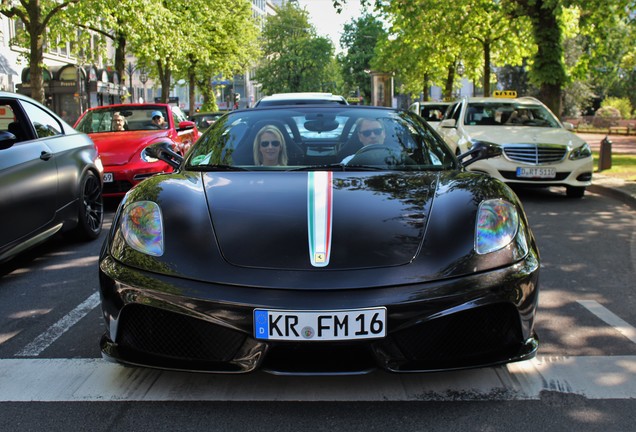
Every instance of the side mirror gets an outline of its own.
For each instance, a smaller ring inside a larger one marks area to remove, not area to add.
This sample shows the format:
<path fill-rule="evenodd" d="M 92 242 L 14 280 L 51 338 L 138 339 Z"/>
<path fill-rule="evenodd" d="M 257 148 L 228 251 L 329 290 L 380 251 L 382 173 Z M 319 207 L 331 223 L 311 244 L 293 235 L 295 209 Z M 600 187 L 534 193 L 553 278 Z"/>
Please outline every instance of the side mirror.
<path fill-rule="evenodd" d="M 180 131 L 192 129 L 194 129 L 195 125 L 196 124 L 192 121 L 182 121 L 178 124 L 177 129 Z"/>
<path fill-rule="evenodd" d="M 441 121 L 439 125 L 440 128 L 456 128 L 456 120 L 454 119 L 445 119 Z"/>
<path fill-rule="evenodd" d="M 8 149 L 9 148 L 13 146 L 17 140 L 17 138 L 13 133 L 6 131 L 0 131 L 0 150 Z"/>
<path fill-rule="evenodd" d="M 562 122 L 562 124 L 566 130 L 570 131 L 574 131 L 575 129 L 574 125 L 572 123 L 568 122 Z"/>
<path fill-rule="evenodd" d="M 458 158 L 464 167 L 465 167 L 479 160 L 487 159 L 495 157 L 502 156 L 502 147 L 496 144 L 484 141 L 473 141 L 471 149 L 464 153 L 458 156 Z"/>
<path fill-rule="evenodd" d="M 171 143 L 165 142 L 161 142 L 145 148 L 142 152 L 142 158 L 148 162 L 152 162 L 152 159 L 156 159 L 161 160 L 167 163 L 175 169 L 178 169 L 183 161 L 183 157 L 174 151 Z"/>

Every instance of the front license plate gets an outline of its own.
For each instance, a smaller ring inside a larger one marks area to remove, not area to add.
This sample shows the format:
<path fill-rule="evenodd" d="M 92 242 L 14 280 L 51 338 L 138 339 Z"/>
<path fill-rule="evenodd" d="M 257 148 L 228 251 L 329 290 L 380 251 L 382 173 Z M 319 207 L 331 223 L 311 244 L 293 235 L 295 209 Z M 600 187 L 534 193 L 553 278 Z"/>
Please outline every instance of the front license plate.
<path fill-rule="evenodd" d="M 378 308 L 328 311 L 299 311 L 254 309 L 254 330 L 256 339 L 296 341 L 318 340 L 323 341 L 368 339 L 386 337 L 386 307 Z"/>
<path fill-rule="evenodd" d="M 103 180 L 105 183 L 109 183 L 114 181 L 113 173 L 104 173 Z"/>
<path fill-rule="evenodd" d="M 556 178 L 556 168 L 530 168 L 518 167 L 516 171 L 517 178 Z"/>

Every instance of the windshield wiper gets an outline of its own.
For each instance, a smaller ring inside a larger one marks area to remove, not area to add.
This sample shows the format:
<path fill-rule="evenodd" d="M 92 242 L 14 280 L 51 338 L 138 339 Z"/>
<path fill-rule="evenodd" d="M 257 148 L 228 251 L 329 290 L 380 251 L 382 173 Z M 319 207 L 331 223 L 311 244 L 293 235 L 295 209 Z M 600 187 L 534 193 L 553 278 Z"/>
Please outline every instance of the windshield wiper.
<path fill-rule="evenodd" d="M 186 167 L 187 170 L 196 171 L 247 171 L 248 169 L 243 167 L 231 165 L 223 164 L 215 164 L 211 165 L 190 165 Z"/>
<path fill-rule="evenodd" d="M 372 171 L 385 171 L 390 170 L 392 169 L 386 166 L 368 165 L 363 165 L 357 164 L 359 165 L 345 165 L 346 170 L 347 169 L 352 168 L 355 170 Z"/>
<path fill-rule="evenodd" d="M 292 168 L 291 168 L 286 171 L 312 171 L 317 170 L 315 171 L 328 170 L 344 170 L 347 166 L 338 162 L 337 164 L 312 165 L 305 166 Z"/>
<path fill-rule="evenodd" d="M 338 163 L 336 164 L 314 165 L 292 168 L 286 171 L 322 171 L 326 170 L 359 171 L 384 171 L 389 169 L 383 166 L 363 165 L 354 165 Z"/>

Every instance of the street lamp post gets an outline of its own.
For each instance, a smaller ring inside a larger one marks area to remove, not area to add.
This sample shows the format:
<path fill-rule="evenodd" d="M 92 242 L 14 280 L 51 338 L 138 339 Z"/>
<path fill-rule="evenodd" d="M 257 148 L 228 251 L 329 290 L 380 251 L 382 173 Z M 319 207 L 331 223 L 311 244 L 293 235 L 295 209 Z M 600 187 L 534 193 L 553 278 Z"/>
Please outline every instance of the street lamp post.
<path fill-rule="evenodd" d="M 130 95 L 131 101 L 132 103 L 134 95 L 133 80 L 133 75 L 136 70 L 137 70 L 136 66 L 129 62 L 127 65 L 126 70 L 129 76 L 129 91 Z"/>
<path fill-rule="evenodd" d="M 146 83 L 148 80 L 148 76 L 145 70 L 142 68 L 140 72 L 140 76 L 139 78 L 141 82 L 143 85 L 143 102 L 145 102 L 146 96 Z"/>

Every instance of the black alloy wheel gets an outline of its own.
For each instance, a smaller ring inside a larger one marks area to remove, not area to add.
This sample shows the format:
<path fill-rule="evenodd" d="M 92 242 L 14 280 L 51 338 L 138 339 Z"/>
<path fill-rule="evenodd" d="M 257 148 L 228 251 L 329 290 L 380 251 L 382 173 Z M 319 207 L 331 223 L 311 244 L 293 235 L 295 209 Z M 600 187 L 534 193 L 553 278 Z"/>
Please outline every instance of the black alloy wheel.
<path fill-rule="evenodd" d="M 82 240 L 92 240 L 98 237 L 101 233 L 104 214 L 104 209 L 102 193 L 102 186 L 97 176 L 93 172 L 88 171 L 83 178 L 80 185 L 78 224 L 74 232 L 75 237 Z"/>

